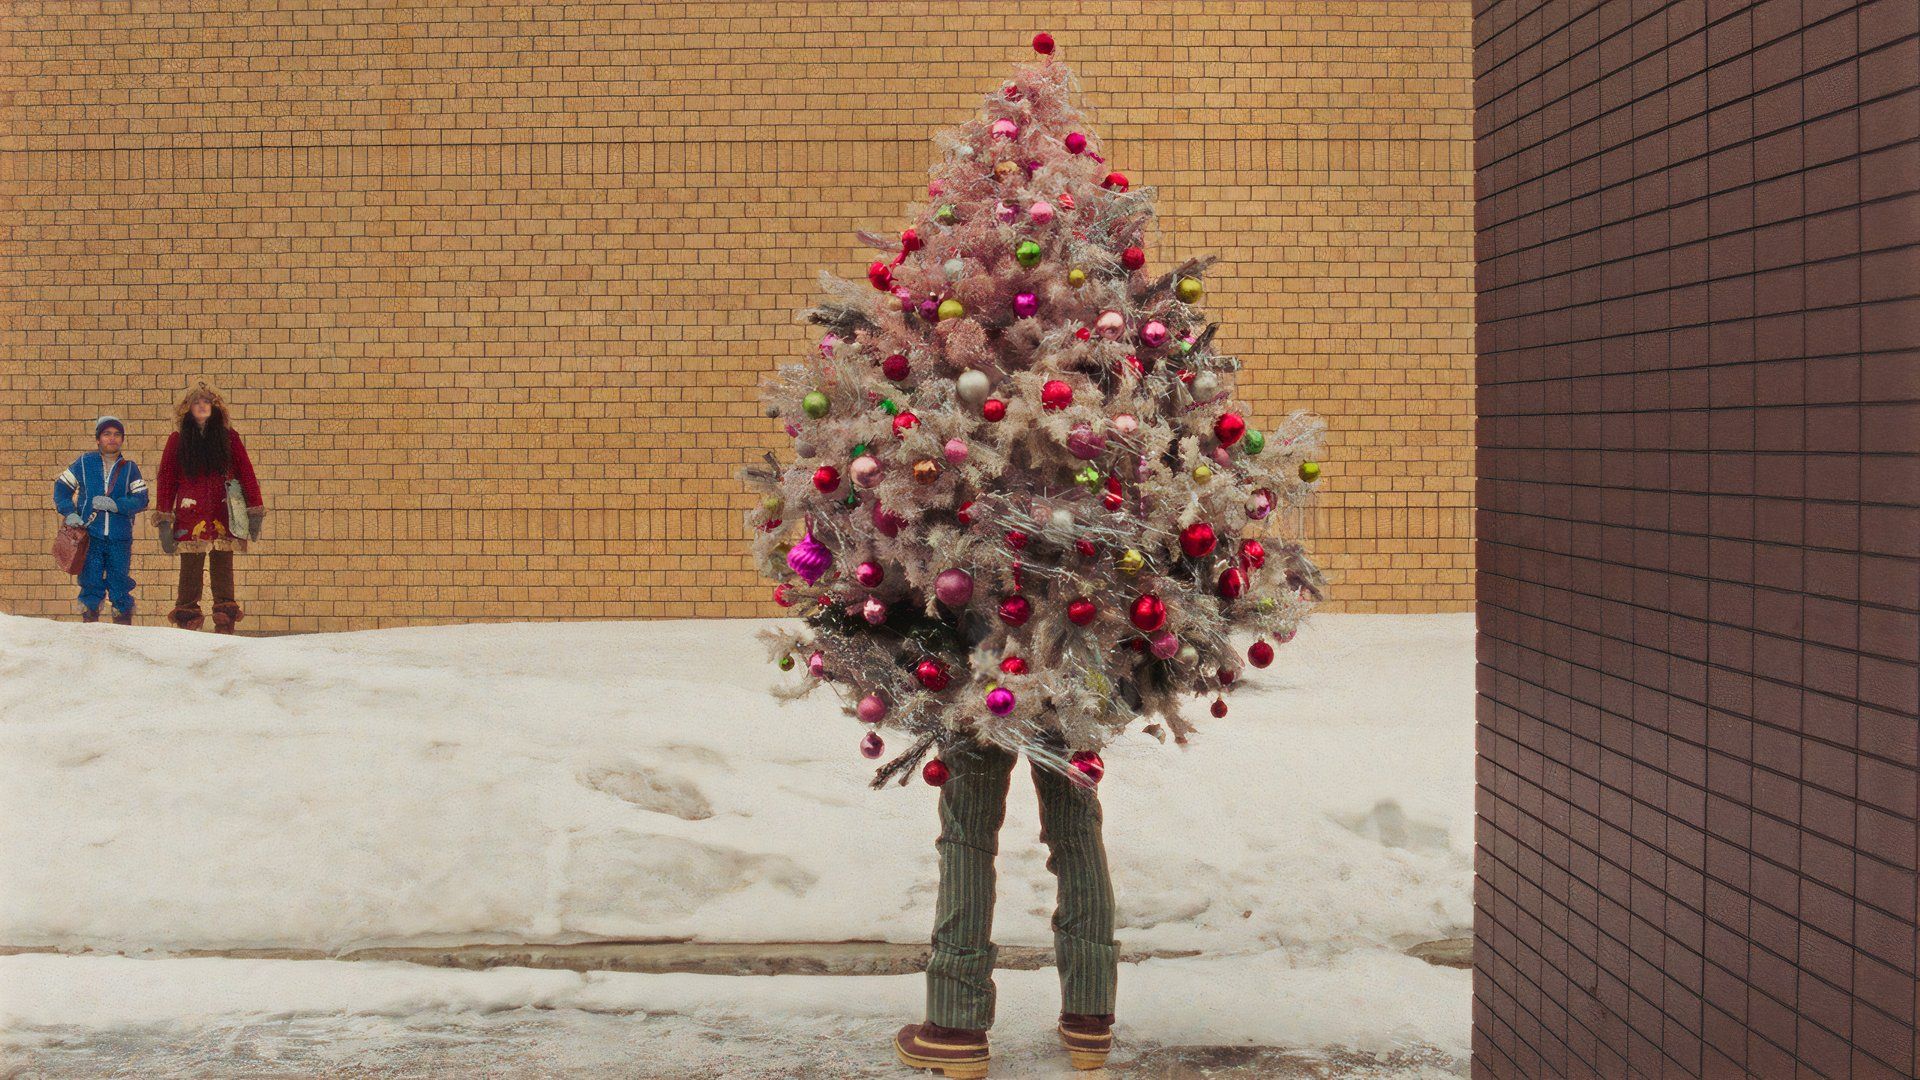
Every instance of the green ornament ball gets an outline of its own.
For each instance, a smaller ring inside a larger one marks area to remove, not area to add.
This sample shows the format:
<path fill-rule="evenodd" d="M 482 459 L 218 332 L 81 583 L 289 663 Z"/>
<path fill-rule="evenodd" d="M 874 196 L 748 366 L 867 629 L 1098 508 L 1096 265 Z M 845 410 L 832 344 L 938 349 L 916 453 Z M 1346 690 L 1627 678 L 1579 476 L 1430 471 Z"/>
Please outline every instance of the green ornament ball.
<path fill-rule="evenodd" d="M 944 225 L 952 225 L 956 219 L 956 211 L 953 204 L 943 204 L 936 211 L 936 221 Z"/>
<path fill-rule="evenodd" d="M 1039 263 L 1042 257 L 1042 248 L 1038 243 L 1032 240 L 1023 240 L 1015 247 L 1015 256 L 1020 265 L 1031 268 Z"/>
<path fill-rule="evenodd" d="M 943 321 L 962 317 L 965 313 L 964 305 L 956 299 L 949 298 L 940 302 L 937 309 L 938 320 Z"/>
<path fill-rule="evenodd" d="M 852 457 L 858 457 L 864 455 L 868 452 L 869 448 L 868 443 L 862 442 L 854 445 L 852 452 Z"/>
<path fill-rule="evenodd" d="M 778 662 L 778 666 L 783 671 L 789 671 L 793 669 L 795 665 L 794 658 L 790 655 L 783 655 Z"/>
<path fill-rule="evenodd" d="M 883 398 L 879 404 L 881 409 L 890 416 L 897 415 L 900 410 L 899 406 L 892 398 Z"/>
<path fill-rule="evenodd" d="M 1276 604 L 1273 598 L 1269 597 L 1261 597 L 1256 604 L 1256 609 L 1262 613 L 1269 613 L 1275 609 Z"/>
<path fill-rule="evenodd" d="M 1247 456 L 1258 456 L 1265 448 L 1265 436 L 1257 430 L 1247 429 L 1241 443 Z"/>
<path fill-rule="evenodd" d="M 1178 282 L 1176 288 L 1178 298 L 1184 303 L 1193 304 L 1203 295 L 1204 290 L 1200 281 L 1191 277 L 1181 277 Z"/>
<path fill-rule="evenodd" d="M 1102 478 L 1097 468 L 1090 465 L 1082 468 L 1075 476 L 1076 482 L 1091 489 L 1096 488 L 1100 485 Z"/>
<path fill-rule="evenodd" d="M 843 501 L 848 508 L 858 507 L 858 499 L 857 494 L 849 493 Z"/>
<path fill-rule="evenodd" d="M 803 399 L 802 406 L 807 416 L 814 419 L 824 418 L 830 411 L 830 401 L 824 393 L 815 391 L 807 394 Z"/>
<path fill-rule="evenodd" d="M 1176 343 L 1176 351 L 1183 355 L 1190 353 L 1193 347 L 1191 342 L 1185 340 L 1181 340 Z"/>
<path fill-rule="evenodd" d="M 1320 477 L 1321 469 L 1318 463 L 1311 461 L 1306 461 L 1299 466 L 1299 475 L 1302 480 L 1308 483 L 1314 482 Z"/>

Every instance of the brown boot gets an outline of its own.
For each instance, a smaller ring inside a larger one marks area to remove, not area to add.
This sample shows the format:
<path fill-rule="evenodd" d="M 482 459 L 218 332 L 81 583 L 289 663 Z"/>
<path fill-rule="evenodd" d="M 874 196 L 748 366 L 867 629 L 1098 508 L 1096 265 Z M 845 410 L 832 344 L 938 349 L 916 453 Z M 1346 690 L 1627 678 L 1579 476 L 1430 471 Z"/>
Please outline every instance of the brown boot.
<path fill-rule="evenodd" d="M 204 622 L 204 616 L 197 605 L 189 607 L 177 607 L 169 614 L 168 619 L 171 624 L 184 630 L 195 631 L 200 629 Z"/>
<path fill-rule="evenodd" d="M 81 618 L 83 623 L 95 623 L 99 621 L 100 615 L 99 609 L 81 609 Z"/>
<path fill-rule="evenodd" d="M 225 634 L 235 634 L 235 624 L 245 616 L 237 603 L 222 603 L 214 605 L 213 612 L 213 617 L 216 633 Z"/>
<path fill-rule="evenodd" d="M 1113 1015 L 1094 1015 L 1063 1013 L 1060 1019 L 1059 1032 L 1062 1045 L 1068 1050 L 1072 1067 L 1077 1070 L 1090 1070 L 1103 1068 L 1112 1047 L 1113 1038 L 1112 1033 Z"/>
<path fill-rule="evenodd" d="M 989 1050 L 986 1032 L 981 1030 L 947 1028 L 929 1023 L 904 1026 L 895 1038 L 896 1054 L 902 1063 L 913 1068 L 932 1071 L 951 1080 L 975 1080 L 988 1076 Z"/>
<path fill-rule="evenodd" d="M 117 625 L 132 625 L 134 621 L 132 610 L 122 611 L 116 608 L 112 618 L 112 622 Z"/>

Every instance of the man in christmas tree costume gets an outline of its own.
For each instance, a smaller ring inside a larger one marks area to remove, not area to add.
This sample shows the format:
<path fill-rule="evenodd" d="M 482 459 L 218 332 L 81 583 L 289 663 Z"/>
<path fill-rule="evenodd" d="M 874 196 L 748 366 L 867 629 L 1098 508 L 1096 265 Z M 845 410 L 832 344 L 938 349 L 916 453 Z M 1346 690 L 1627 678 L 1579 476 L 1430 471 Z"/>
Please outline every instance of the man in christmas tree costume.
<path fill-rule="evenodd" d="M 1155 276 L 1146 249 L 1153 196 L 1108 167 L 1072 98 L 1077 85 L 1044 33 L 1033 40 L 1041 60 L 1017 68 L 976 119 L 939 137 L 947 152 L 900 238 L 861 237 L 890 255 L 868 267 L 868 288 L 822 276 L 831 296 L 806 314 L 827 331 L 808 362 L 784 365 L 765 387 L 768 411 L 793 439 L 796 460 L 743 471 L 763 500 L 747 517 L 761 569 L 778 580 L 773 599 L 803 612 L 804 627 L 763 634 L 783 671 L 805 659 L 805 684 L 775 690 L 785 700 L 830 686 L 868 729 L 859 746 L 868 759 L 886 754 L 882 728 L 904 733 L 909 745 L 879 769 L 873 786 L 919 771 L 940 792 L 940 888 L 925 1022 L 901 1030 L 894 1048 L 902 1062 L 961 1079 L 986 1075 L 994 996 L 990 932 L 998 834 L 1015 759 L 1030 759 L 1060 897 L 1053 924 L 1063 997 L 1059 1037 L 1079 1069 L 1102 1066 L 1111 1047 L 1116 978 L 1114 899 L 1101 837 L 1099 749 L 1139 720 L 1148 734 L 1184 743 L 1194 727 L 1180 713 L 1186 694 L 1210 694 L 1217 719 L 1242 668 L 1233 633 L 1254 636 L 1245 661 L 1264 668 L 1322 594 L 1323 580 L 1298 539 L 1325 425 L 1298 413 L 1263 435 L 1230 397 L 1238 362 L 1213 349 L 1215 330 L 1197 306 L 1208 260 L 1193 259 Z"/>

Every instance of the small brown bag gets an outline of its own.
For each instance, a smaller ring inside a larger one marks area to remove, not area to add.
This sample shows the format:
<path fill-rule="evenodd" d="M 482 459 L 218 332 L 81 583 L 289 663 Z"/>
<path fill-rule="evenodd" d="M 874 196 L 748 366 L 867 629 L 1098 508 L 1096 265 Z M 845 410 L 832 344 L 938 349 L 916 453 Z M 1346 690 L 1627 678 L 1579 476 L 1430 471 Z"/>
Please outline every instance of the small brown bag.
<path fill-rule="evenodd" d="M 61 570 L 70 575 L 77 575 L 84 569 L 90 541 L 87 525 L 74 526 L 62 524 L 58 531 L 52 545 L 52 556 Z"/>

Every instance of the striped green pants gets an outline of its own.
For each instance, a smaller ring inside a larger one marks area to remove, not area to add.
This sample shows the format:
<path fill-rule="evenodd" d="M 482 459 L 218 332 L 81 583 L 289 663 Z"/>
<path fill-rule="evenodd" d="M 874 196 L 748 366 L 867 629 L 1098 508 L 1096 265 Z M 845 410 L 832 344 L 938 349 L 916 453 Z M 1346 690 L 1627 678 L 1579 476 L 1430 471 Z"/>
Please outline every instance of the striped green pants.
<path fill-rule="evenodd" d="M 941 753 L 952 774 L 940 792 L 940 882 L 932 953 L 927 969 L 927 1020 L 942 1027 L 988 1029 L 994 1017 L 995 989 L 991 976 L 997 950 L 991 941 L 998 839 L 1016 755 L 993 747 L 965 744 Z M 1041 838 L 1051 850 L 1046 866 L 1057 878 L 1057 905 L 1052 921 L 1064 1012 L 1100 1015 L 1113 1013 L 1117 980 L 1114 896 L 1101 835 L 1102 815 L 1097 794 L 1035 764 L 1032 772 L 1039 799 Z"/>

